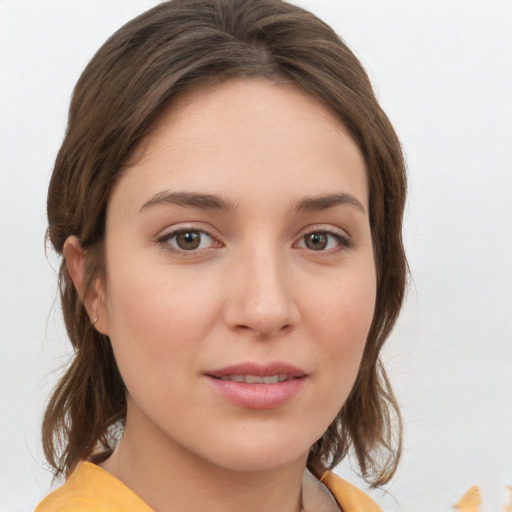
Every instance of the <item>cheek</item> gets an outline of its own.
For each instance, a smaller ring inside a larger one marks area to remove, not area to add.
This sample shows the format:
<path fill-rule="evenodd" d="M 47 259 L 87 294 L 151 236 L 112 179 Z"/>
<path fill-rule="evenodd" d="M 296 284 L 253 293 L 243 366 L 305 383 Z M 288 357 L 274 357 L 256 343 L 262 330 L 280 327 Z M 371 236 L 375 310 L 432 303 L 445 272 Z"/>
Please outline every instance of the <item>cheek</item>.
<path fill-rule="evenodd" d="M 351 386 L 357 375 L 368 334 L 374 316 L 376 293 L 376 278 L 373 265 L 369 264 L 335 280 L 323 289 L 323 293 L 315 294 L 309 307 L 309 322 L 311 337 L 317 340 L 319 346 L 318 357 L 322 359 L 322 366 L 333 382 L 344 387 Z"/>
<path fill-rule="evenodd" d="M 166 279 L 160 271 L 159 277 L 147 272 L 128 279 L 117 268 L 114 284 L 109 291 L 110 309 L 110 338 L 118 366 L 132 402 L 149 417 L 163 416 L 161 420 L 165 425 L 174 410 L 188 410 L 191 402 L 200 402 L 199 398 L 188 386 L 190 377 L 198 373 L 202 343 L 210 327 L 214 314 L 215 300 L 205 292 L 198 294 L 197 287 L 191 287 L 178 279 Z"/>
<path fill-rule="evenodd" d="M 310 295 L 311 300 L 306 309 L 309 313 L 304 319 L 304 324 L 314 345 L 312 352 L 315 371 L 313 378 L 315 383 L 314 414 L 304 410 L 303 420 L 319 439 L 342 408 L 348 397 L 356 380 L 370 327 L 373 319 L 376 289 L 373 265 L 362 267 L 361 272 L 340 273 L 336 279 L 324 282 L 323 290 Z"/>
<path fill-rule="evenodd" d="M 121 372 L 131 366 L 140 368 L 145 364 L 149 373 L 174 365 L 183 370 L 193 363 L 193 355 L 197 346 L 208 330 L 215 313 L 215 289 L 211 286 L 202 287 L 199 293 L 197 283 L 191 284 L 185 273 L 171 273 L 169 268 L 155 265 L 150 271 L 132 262 L 124 262 L 118 257 L 120 264 L 110 272 L 107 293 L 109 313 L 109 334 Z M 180 361 L 181 365 L 175 364 Z"/>

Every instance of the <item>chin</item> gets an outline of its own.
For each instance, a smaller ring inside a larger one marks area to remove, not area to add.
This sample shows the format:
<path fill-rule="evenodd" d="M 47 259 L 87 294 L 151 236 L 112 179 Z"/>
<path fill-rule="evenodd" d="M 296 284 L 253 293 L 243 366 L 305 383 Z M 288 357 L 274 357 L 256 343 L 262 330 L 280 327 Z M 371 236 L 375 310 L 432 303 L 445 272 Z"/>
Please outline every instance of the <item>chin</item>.
<path fill-rule="evenodd" d="M 305 465 L 307 460 L 308 452 L 297 455 L 286 454 L 280 455 L 274 452 L 263 455 L 249 454 L 245 457 L 243 453 L 234 459 L 226 457 L 224 460 L 217 461 L 217 465 L 231 471 L 243 473 L 253 473 L 277 471 L 283 468 L 298 464 Z"/>
<path fill-rule="evenodd" d="M 284 437 L 271 439 L 267 436 L 256 436 L 252 436 L 248 436 L 238 442 L 232 438 L 229 444 L 223 446 L 229 446 L 229 450 L 214 450 L 218 453 L 211 453 L 209 458 L 218 465 L 228 470 L 239 472 L 261 472 L 278 470 L 282 468 L 300 463 L 305 466 L 310 448 L 316 440 L 311 441 L 288 435 Z"/>

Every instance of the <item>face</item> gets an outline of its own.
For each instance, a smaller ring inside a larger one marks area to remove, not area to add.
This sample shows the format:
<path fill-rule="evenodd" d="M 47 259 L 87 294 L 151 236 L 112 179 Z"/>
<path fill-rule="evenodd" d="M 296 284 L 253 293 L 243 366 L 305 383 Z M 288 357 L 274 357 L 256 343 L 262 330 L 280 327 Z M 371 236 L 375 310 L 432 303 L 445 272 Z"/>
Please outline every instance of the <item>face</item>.
<path fill-rule="evenodd" d="M 364 158 L 347 131 L 325 107 L 294 86 L 255 79 L 232 81 L 184 93 L 164 113 L 115 186 L 108 207 L 106 233 L 106 274 L 96 327 L 109 336 L 129 395 L 126 432 L 141 445 L 157 439 L 161 450 L 189 455 L 232 470 L 257 470 L 277 468 L 306 458 L 311 445 L 322 435 L 341 408 L 355 380 L 374 311 L 376 279 L 368 213 L 368 196 Z"/>

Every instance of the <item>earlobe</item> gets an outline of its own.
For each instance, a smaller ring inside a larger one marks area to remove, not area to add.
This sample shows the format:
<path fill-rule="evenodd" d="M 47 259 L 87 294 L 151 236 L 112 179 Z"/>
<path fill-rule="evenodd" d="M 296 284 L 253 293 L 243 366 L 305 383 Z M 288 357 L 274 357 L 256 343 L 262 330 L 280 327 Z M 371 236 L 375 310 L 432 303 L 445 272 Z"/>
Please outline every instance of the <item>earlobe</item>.
<path fill-rule="evenodd" d="M 86 252 L 81 246 L 79 239 L 75 236 L 69 236 L 64 244 L 63 253 L 68 271 L 76 289 L 79 297 L 86 309 L 92 324 L 100 332 L 104 334 L 108 334 L 108 323 L 105 299 L 100 278 L 96 279 L 89 289 L 85 290 L 85 264 Z"/>
<path fill-rule="evenodd" d="M 87 293 L 84 302 L 91 318 L 91 322 L 97 331 L 105 335 L 109 335 L 108 328 L 108 313 L 104 294 L 101 287 L 101 283 L 100 279 L 96 279 L 93 285 L 93 290 Z"/>

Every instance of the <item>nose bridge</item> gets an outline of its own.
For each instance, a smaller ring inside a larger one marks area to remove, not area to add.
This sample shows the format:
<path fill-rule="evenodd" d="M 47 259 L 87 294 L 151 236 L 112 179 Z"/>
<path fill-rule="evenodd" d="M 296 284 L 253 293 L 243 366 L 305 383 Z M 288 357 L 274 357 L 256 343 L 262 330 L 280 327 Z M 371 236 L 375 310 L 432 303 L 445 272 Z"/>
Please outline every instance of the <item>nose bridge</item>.
<path fill-rule="evenodd" d="M 232 328 L 250 331 L 260 337 L 272 335 L 282 330 L 291 328 L 298 321 L 298 313 L 292 292 L 292 288 L 288 279 L 289 274 L 288 261 L 285 253 L 277 248 L 272 244 L 260 238 L 242 249 L 234 264 L 235 268 L 229 301 L 227 306 L 228 322 Z"/>

